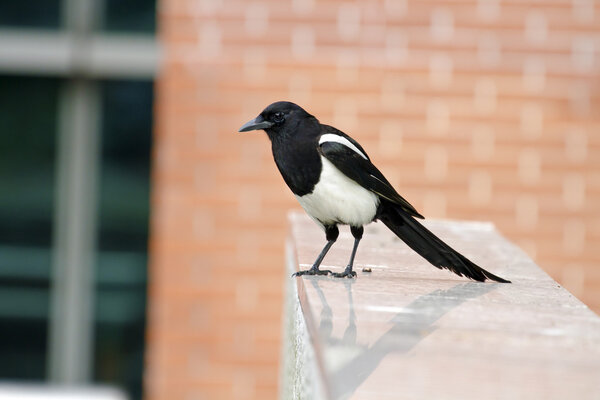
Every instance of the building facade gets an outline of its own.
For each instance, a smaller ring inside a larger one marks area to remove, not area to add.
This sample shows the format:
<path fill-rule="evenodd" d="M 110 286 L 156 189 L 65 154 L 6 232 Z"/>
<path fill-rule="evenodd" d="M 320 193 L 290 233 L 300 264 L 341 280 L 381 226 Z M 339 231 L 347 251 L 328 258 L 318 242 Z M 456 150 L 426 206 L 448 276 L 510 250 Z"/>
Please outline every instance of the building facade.
<path fill-rule="evenodd" d="M 528 1 L 374 1 L 358 2 L 305 0 L 252 2 L 209 0 L 163 0 L 159 5 L 159 35 L 164 45 L 164 69 L 157 85 L 152 211 L 147 399 L 186 398 L 274 398 L 277 393 L 282 301 L 284 250 L 287 210 L 298 206 L 277 172 L 265 134 L 237 134 L 237 128 L 272 102 L 286 99 L 300 104 L 324 123 L 331 124 L 358 139 L 394 186 L 427 217 L 491 221 L 554 278 L 596 311 L 600 310 L 599 253 L 594 245 L 600 238 L 600 64 L 600 10 L 594 0 Z"/>
<path fill-rule="evenodd" d="M 110 0 L 38 0 L 0 3 L 0 341 L 0 380 L 77 384 L 110 384 L 124 389 L 130 399 L 261 399 L 277 397 L 283 307 L 284 257 L 288 210 L 299 207 L 274 166 L 267 137 L 260 132 L 240 134 L 236 130 L 274 100 L 290 100 L 357 139 L 400 193 L 427 217 L 492 221 L 505 236 L 525 250 L 547 273 L 596 311 L 600 313 L 600 254 L 595 245 L 600 239 L 600 8 L 595 0 L 520 1 L 482 0 L 446 1 L 348 1 Z M 358 251 L 357 265 L 366 262 Z"/>

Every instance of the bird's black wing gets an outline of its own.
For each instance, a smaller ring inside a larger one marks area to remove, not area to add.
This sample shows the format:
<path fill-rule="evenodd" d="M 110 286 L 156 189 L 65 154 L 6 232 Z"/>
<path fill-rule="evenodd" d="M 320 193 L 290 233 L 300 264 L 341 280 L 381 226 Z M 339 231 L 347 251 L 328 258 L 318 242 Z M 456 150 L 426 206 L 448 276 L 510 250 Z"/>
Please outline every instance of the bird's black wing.
<path fill-rule="evenodd" d="M 419 218 L 424 218 L 411 204 L 398 194 L 389 182 L 377 168 L 371 163 L 366 154 L 360 145 L 346 135 L 340 135 L 347 139 L 361 151 L 367 159 L 364 158 L 358 153 L 344 144 L 332 141 L 325 141 L 319 145 L 319 152 L 337 168 L 348 177 L 353 180 L 366 189 L 371 191 L 393 203 L 398 205 L 412 216 Z M 334 133 L 339 135 L 338 131 Z"/>

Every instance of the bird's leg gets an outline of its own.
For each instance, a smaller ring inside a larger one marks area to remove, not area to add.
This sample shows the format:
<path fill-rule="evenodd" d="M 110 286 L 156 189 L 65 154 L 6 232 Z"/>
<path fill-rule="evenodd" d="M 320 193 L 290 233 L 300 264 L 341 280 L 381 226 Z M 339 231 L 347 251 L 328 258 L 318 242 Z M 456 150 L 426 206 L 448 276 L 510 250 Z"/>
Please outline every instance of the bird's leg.
<path fill-rule="evenodd" d="M 319 267 L 325 256 L 333 244 L 337 239 L 339 235 L 339 231 L 336 225 L 325 226 L 326 237 L 327 241 L 328 241 L 315 261 L 310 269 L 295 272 L 292 276 L 313 275 L 326 275 L 332 272 L 329 270 L 320 270 Z"/>
<path fill-rule="evenodd" d="M 354 244 L 349 263 L 345 269 L 343 273 L 333 273 L 332 275 L 335 277 L 346 277 L 351 278 L 356 277 L 356 273 L 353 269 L 354 260 L 359 243 L 362 237 L 364 231 L 363 227 L 357 227 L 351 226 L 351 232 L 355 239 Z"/>
<path fill-rule="evenodd" d="M 329 270 L 320 270 L 319 267 L 323 259 L 328 251 L 335 241 L 331 240 L 327 242 L 327 243 L 315 261 L 311 268 L 307 270 L 303 270 L 295 272 L 292 276 L 313 275 L 326 275 L 332 272 Z"/>

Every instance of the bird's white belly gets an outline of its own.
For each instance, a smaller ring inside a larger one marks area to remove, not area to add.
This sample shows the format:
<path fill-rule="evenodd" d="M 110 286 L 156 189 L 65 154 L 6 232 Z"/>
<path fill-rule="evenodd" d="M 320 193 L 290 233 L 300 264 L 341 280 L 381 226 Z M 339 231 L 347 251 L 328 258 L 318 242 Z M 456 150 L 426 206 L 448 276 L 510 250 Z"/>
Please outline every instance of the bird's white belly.
<path fill-rule="evenodd" d="M 312 193 L 302 196 L 295 196 L 304 209 L 313 219 L 322 224 L 346 224 L 354 226 L 360 226 L 370 223 L 374 219 L 379 203 L 379 199 L 377 195 L 364 188 L 346 176 L 329 161 L 321 156 L 323 169 L 319 180 Z"/>

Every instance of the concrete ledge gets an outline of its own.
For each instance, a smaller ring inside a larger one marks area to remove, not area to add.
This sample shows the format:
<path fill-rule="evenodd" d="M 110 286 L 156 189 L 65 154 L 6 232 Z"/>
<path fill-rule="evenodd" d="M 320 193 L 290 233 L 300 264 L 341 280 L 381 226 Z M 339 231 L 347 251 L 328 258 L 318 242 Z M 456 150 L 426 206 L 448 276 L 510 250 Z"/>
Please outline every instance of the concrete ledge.
<path fill-rule="evenodd" d="M 356 260 L 357 280 L 323 277 L 289 278 L 286 311 L 281 398 L 334 399 L 598 399 L 600 395 L 600 318 L 553 280 L 519 249 L 501 236 L 491 224 L 447 221 L 424 221 L 428 228 L 473 261 L 494 273 L 511 280 L 512 284 L 482 283 L 474 282 L 434 268 L 407 247 L 381 224 L 367 226 Z M 309 267 L 325 243 L 324 233 L 303 214 L 293 212 L 290 216 L 291 228 L 287 254 L 288 273 Z M 340 238 L 325 259 L 322 267 L 342 271 L 351 252 L 352 239 L 348 229 L 342 227 Z M 360 272 L 365 265 L 371 268 L 371 273 Z"/>

